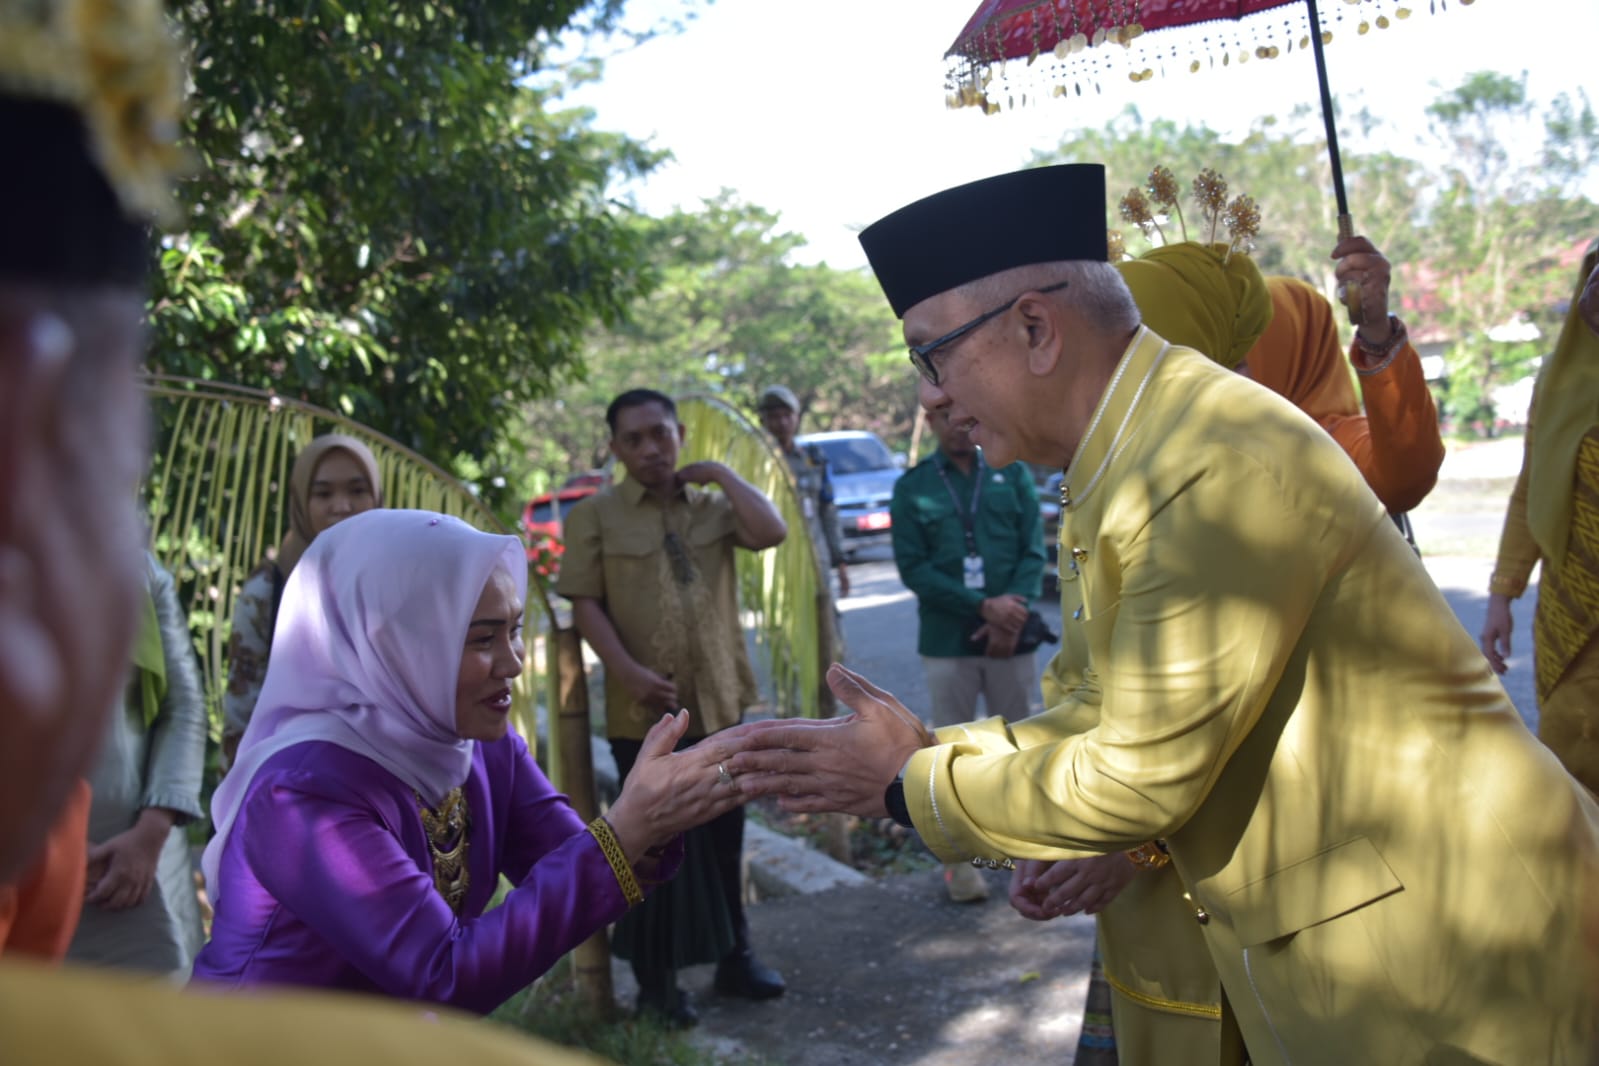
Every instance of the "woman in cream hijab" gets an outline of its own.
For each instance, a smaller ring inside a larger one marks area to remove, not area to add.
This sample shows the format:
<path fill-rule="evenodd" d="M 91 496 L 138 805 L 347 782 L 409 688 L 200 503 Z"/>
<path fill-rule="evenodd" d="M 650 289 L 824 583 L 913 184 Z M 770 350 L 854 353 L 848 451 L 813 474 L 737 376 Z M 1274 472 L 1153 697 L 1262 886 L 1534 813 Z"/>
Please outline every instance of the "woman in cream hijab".
<path fill-rule="evenodd" d="M 228 654 L 228 685 L 223 697 L 224 727 L 222 742 L 225 765 L 231 764 L 235 751 L 253 713 L 267 670 L 277 612 L 285 585 L 301 556 L 317 535 L 349 516 L 382 506 L 381 477 L 376 460 L 366 445 L 349 435 L 329 434 L 314 438 L 296 458 L 289 480 L 289 530 L 273 557 L 265 558 L 244 584 L 235 602 Z"/>

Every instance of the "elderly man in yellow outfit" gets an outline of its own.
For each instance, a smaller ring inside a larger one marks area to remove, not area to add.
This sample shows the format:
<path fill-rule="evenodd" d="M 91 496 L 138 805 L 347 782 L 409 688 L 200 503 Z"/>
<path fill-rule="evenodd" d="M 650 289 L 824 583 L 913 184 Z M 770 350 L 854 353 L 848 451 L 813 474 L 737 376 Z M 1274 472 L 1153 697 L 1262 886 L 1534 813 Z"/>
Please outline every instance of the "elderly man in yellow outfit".
<path fill-rule="evenodd" d="M 1206 1066 L 1220 1062 L 1234 1066 L 1245 1061 L 1244 1050 L 1222 1025 L 1220 982 L 1179 879 L 1157 848 L 1143 868 L 1116 855 L 1057 863 L 1021 862 L 1012 883 L 1012 902 L 1024 916 L 1041 920 L 1084 910 L 1097 913 L 1103 980 L 1091 983 L 1076 1060 L 1085 1066 L 1102 1061 L 1128 1066 Z M 1247 253 L 1255 218 L 1243 230 L 1229 222 L 1230 243 L 1174 242 L 1116 263 L 1148 327 L 1172 343 L 1202 352 L 1224 367 L 1235 369 L 1262 350 L 1261 336 L 1273 336 L 1276 351 L 1307 323 L 1296 309 L 1291 324 L 1281 328 L 1283 278 L 1263 278 Z M 1427 454 L 1426 439 L 1436 440 L 1436 428 L 1413 427 L 1414 444 L 1383 449 L 1373 468 L 1363 417 L 1353 431 L 1333 434 L 1387 507 L 1394 501 L 1379 490 L 1375 469 L 1396 486 L 1410 451 Z M 1042 681 L 1046 706 L 1057 705 L 1081 687 L 1090 658 L 1081 627 L 1068 627 L 1061 651 L 1053 658 Z M 1354 236 L 1335 247 L 1339 278 L 1365 276 L 1364 295 L 1374 307 L 1367 320 L 1388 325 L 1385 284 L 1375 284 L 1367 272 L 1376 269 L 1386 277 L 1386 264 L 1364 238 Z M 1083 602 L 1070 561 L 1061 584 L 1062 611 L 1070 616 Z M 1336 352 L 1312 329 L 1317 358 Z M 1327 422 L 1295 396 L 1286 397 L 1327 429 Z M 1430 467 L 1422 460 L 1414 477 L 1431 484 Z M 1331 306 L 1320 325 L 1331 331 Z M 1392 402 L 1384 415 L 1392 422 Z"/>
<path fill-rule="evenodd" d="M 1246 1056 L 1234 1030 L 1222 1026 L 1220 982 L 1184 889 L 1165 853 L 1157 849 L 1134 853 L 1141 865 L 1120 853 L 1064 862 L 1022 861 L 1010 888 L 1013 905 L 1025 916 L 1039 921 L 1082 911 L 1097 915 L 1098 943 L 1113 1028 L 1097 982 L 1091 982 L 1076 1059 L 1082 1063 L 1117 1062 L 1122 1066 L 1241 1066 Z M 1274 317 L 1273 296 L 1251 258 L 1237 245 L 1184 241 L 1154 248 L 1140 257 L 1116 262 L 1146 324 L 1168 340 L 1206 354 L 1222 366 L 1235 370 Z M 1091 680 L 1090 654 L 1081 626 L 1066 626 L 1061 648 L 1042 677 L 1045 706 L 1055 706 L 1075 696 L 1097 721 L 1099 689 Z M 1068 617 L 1083 605 L 1076 561 L 1069 558 L 1062 573 L 1061 608 Z"/>
<path fill-rule="evenodd" d="M 1046 713 L 1016 724 L 994 719 L 929 734 L 893 696 L 837 665 L 829 676 L 852 717 L 828 722 L 767 722 L 741 728 L 746 749 L 727 762 L 742 792 L 779 795 L 788 809 L 894 816 L 913 825 L 941 859 L 1062 859 L 1125 851 L 1169 855 L 1221 980 L 1223 1032 L 1241 1037 L 1255 1066 L 1586 1063 L 1592 1050 L 1596 981 L 1583 904 L 1599 870 L 1599 808 L 1531 735 L 1408 546 L 1339 446 L 1287 402 L 1149 330 L 1106 254 L 1103 168 L 1072 165 L 1023 171 L 947 190 L 902 209 L 863 231 L 862 241 L 922 373 L 921 402 L 968 429 L 996 466 L 1021 458 L 1063 467 L 1062 545 L 1077 563 L 1087 661 L 1080 687 Z"/>

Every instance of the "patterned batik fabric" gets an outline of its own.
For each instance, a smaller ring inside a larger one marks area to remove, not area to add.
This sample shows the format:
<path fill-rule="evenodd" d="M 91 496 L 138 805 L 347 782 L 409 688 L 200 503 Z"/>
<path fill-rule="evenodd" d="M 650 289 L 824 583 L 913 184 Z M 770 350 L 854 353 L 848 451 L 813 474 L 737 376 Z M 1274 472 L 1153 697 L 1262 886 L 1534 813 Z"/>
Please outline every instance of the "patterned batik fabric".
<path fill-rule="evenodd" d="M 1546 567 L 1541 579 L 1534 628 L 1535 660 L 1539 704 L 1546 702 L 1599 627 L 1599 426 L 1587 433 L 1579 445 L 1574 476 L 1570 528 L 1565 559 L 1558 567 Z"/>
<path fill-rule="evenodd" d="M 1093 955 L 1080 1037 L 1073 1063 L 1077 1066 L 1116 1066 L 1118 1059 L 1116 1042 L 1112 1019 L 1112 992 L 1104 974 L 1097 943 Z"/>

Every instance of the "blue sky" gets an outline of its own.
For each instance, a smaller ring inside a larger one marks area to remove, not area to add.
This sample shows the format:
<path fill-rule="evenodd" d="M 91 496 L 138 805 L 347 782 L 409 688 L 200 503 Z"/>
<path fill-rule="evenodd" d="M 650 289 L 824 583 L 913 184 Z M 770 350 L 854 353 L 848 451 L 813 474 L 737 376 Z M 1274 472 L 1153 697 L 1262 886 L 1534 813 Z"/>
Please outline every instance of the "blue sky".
<path fill-rule="evenodd" d="M 1308 52 L 1194 75 L 1181 72 L 1137 85 L 1107 83 L 1101 96 L 1054 100 L 989 116 L 945 108 L 943 54 L 975 7 L 976 0 L 716 0 L 679 36 L 658 39 L 609 60 L 603 81 L 575 92 L 571 101 L 595 108 L 599 128 L 620 130 L 671 150 L 677 158 L 630 193 L 647 212 L 692 206 L 726 187 L 782 216 L 782 227 L 807 237 L 806 259 L 848 268 L 864 264 L 854 234 L 860 227 L 911 200 L 957 183 L 1018 167 L 1071 130 L 1100 127 L 1131 101 L 1144 113 L 1241 133 L 1261 114 L 1287 114 L 1295 105 L 1316 103 L 1314 71 Z M 1599 107 L 1599 84 L 1592 58 L 1599 43 L 1599 0 L 1409 0 L 1416 16 L 1357 39 L 1343 35 L 1326 52 L 1334 94 L 1369 107 L 1392 123 L 1393 150 L 1418 153 L 1425 105 L 1472 70 L 1529 71 L 1529 87 L 1540 100 L 1583 87 Z M 679 7 L 665 0 L 632 0 L 634 20 Z M 1426 9 L 1441 2 L 1447 10 L 1431 16 Z"/>

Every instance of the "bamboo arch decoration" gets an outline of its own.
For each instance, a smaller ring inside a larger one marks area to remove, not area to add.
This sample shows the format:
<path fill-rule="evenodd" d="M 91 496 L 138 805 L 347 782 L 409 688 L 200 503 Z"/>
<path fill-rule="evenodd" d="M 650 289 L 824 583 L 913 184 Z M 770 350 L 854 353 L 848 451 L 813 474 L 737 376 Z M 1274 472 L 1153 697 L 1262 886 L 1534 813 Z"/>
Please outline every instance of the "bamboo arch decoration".
<path fill-rule="evenodd" d="M 143 380 L 156 424 L 154 455 L 144 488 L 151 550 L 178 582 L 200 662 L 213 739 L 221 738 L 221 700 L 227 677 L 226 653 L 235 599 L 245 579 L 280 540 L 287 527 L 287 484 L 294 457 L 314 436 L 336 430 L 367 443 L 378 463 L 386 506 L 432 510 L 457 517 L 486 532 L 512 534 L 463 483 L 411 449 L 349 418 L 308 403 L 230 384 L 150 375 Z M 536 704 L 541 687 L 551 683 L 535 645 L 554 615 L 541 577 L 530 569 L 525 631 L 529 654 L 514 694 L 513 722 L 532 748 L 536 742 Z"/>
<path fill-rule="evenodd" d="M 681 461 L 718 460 L 729 466 L 775 503 L 789 530 L 784 542 L 768 552 L 736 552 L 742 609 L 749 618 L 769 665 L 778 715 L 816 717 L 832 706 L 825 680 L 826 666 L 837 656 L 839 644 L 833 632 L 828 577 L 813 542 L 791 470 L 766 433 L 723 400 L 710 395 L 692 394 L 677 397 L 679 420 L 686 432 Z"/>

